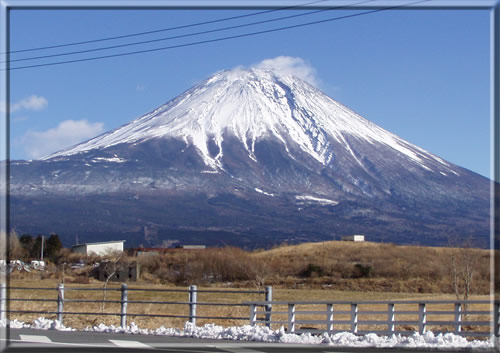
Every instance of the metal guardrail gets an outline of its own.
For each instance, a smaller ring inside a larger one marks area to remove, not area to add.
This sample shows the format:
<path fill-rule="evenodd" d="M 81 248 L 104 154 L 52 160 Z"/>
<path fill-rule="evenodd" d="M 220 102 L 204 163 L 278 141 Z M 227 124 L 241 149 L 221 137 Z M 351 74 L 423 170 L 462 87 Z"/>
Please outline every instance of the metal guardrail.
<path fill-rule="evenodd" d="M 326 332 L 330 333 L 349 332 L 356 334 L 374 333 L 384 335 L 400 334 L 405 335 L 410 335 L 416 332 L 422 334 L 431 328 L 434 333 L 446 333 L 451 332 L 458 335 L 479 337 L 492 336 L 500 336 L 500 302 L 485 300 L 425 300 L 420 301 L 315 301 L 282 301 L 246 302 L 250 307 L 250 315 L 249 319 L 252 326 L 259 322 L 263 322 L 268 325 L 273 324 L 279 324 L 287 326 L 287 331 L 291 333 L 319 333 Z M 258 315 L 270 312 L 275 317 L 286 317 L 286 320 L 257 320 Z M 488 305 L 490 310 L 472 310 L 471 306 Z M 304 315 L 323 317 L 315 320 L 299 318 Z M 285 311 L 269 310 L 270 306 L 276 308 L 285 306 Z M 308 325 L 324 326 L 324 329 L 310 327 L 304 328 L 303 324 Z M 311 310 L 310 306 L 319 306 L 325 308 L 321 310 Z M 296 310 L 299 306 L 310 310 Z M 477 317 L 487 317 L 486 321 Z M 373 307 L 382 307 L 374 311 Z M 482 330 L 485 326 L 489 330 Z"/>
<path fill-rule="evenodd" d="M 61 284 L 54 288 L 9 287 L 10 290 L 57 291 L 57 298 L 7 298 L 7 289 L 5 284 L 0 284 L 0 320 L 6 319 L 6 313 L 30 313 L 55 315 L 58 321 L 63 323 L 65 315 L 119 316 L 121 328 L 126 326 L 128 317 L 181 318 L 195 324 L 197 319 L 249 321 L 250 325 L 263 324 L 269 327 L 279 324 L 285 326 L 288 333 L 324 333 L 351 332 L 355 334 L 374 333 L 384 335 L 400 334 L 410 335 L 416 332 L 423 333 L 429 330 L 435 333 L 451 332 L 463 336 L 500 336 L 500 301 L 478 300 L 459 301 L 455 300 L 375 301 L 272 301 L 272 287 L 267 287 L 263 290 L 225 290 L 199 289 L 193 285 L 186 289 L 130 288 L 125 284 L 118 288 L 89 288 L 65 287 Z M 198 293 L 245 294 L 265 294 L 265 301 L 251 301 L 239 303 L 215 302 L 198 302 Z M 149 304 L 168 305 L 186 305 L 189 309 L 189 315 L 179 315 L 164 313 L 127 313 L 128 304 L 137 305 Z M 207 316 L 197 315 L 197 306 L 248 307 L 250 316 L 241 317 L 233 316 Z M 187 301 L 129 300 L 129 293 L 135 291 L 148 292 L 165 292 L 188 293 Z M 105 303 L 120 304 L 120 312 L 88 312 L 64 311 L 65 303 Z M 70 299 L 64 295 L 69 291 L 118 291 L 121 295 L 119 300 Z M 55 302 L 57 307 L 53 311 L 17 310 L 7 310 L 7 301 L 15 302 L 22 301 Z"/>
<path fill-rule="evenodd" d="M 272 301 L 272 286 L 265 287 L 265 290 L 214 290 L 198 289 L 196 285 L 192 285 L 187 289 L 169 289 L 147 288 L 128 288 L 127 284 L 122 284 L 120 288 L 88 288 L 66 287 L 62 284 L 58 284 L 57 288 L 21 287 L 10 287 L 9 290 L 26 290 L 49 291 L 57 291 L 57 299 L 39 298 L 7 298 L 7 288 L 5 284 L 0 284 L 0 320 L 6 319 L 6 313 L 37 314 L 56 315 L 56 319 L 63 324 L 64 315 L 87 315 L 120 316 L 120 326 L 125 328 L 128 317 L 146 317 L 179 318 L 186 319 L 190 322 L 196 324 L 196 319 L 227 320 L 242 320 L 247 321 L 249 317 L 202 316 L 197 314 L 197 306 L 205 306 L 248 307 L 248 304 L 238 303 L 200 302 L 199 303 L 197 293 L 244 294 L 265 294 L 265 301 Z M 189 315 L 127 313 L 128 304 L 182 305 L 187 305 L 189 308 Z M 149 292 L 165 292 L 188 293 L 188 301 L 163 301 L 141 300 L 130 300 L 128 297 L 129 293 L 134 291 Z M 64 311 L 65 303 L 103 303 L 120 304 L 120 312 L 111 313 L 107 312 L 94 312 Z M 64 297 L 67 291 L 118 291 L 122 294 L 120 300 L 69 299 Z M 14 301 L 47 302 L 56 302 L 56 311 L 28 310 L 7 310 L 7 302 L 16 302 Z"/>

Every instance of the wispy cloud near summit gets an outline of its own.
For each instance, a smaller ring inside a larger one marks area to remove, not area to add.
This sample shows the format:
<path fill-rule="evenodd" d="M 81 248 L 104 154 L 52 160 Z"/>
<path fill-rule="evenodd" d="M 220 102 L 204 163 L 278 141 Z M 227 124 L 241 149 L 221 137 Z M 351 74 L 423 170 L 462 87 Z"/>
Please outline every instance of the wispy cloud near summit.
<path fill-rule="evenodd" d="M 297 77 L 315 86 L 318 86 L 319 82 L 317 77 L 315 68 L 309 63 L 303 59 L 299 57 L 281 56 L 273 58 L 264 60 L 257 64 L 253 65 L 253 67 L 261 69 L 266 69 L 273 70 L 279 73 L 287 75 L 292 75 Z"/>

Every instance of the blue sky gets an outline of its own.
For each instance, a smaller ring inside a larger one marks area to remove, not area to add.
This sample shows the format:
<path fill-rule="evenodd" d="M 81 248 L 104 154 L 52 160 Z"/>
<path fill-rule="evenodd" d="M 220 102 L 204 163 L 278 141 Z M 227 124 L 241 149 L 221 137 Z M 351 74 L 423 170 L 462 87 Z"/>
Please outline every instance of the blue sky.
<path fill-rule="evenodd" d="M 11 71 L 11 159 L 37 158 L 122 125 L 154 109 L 219 70 L 254 65 L 263 60 L 283 56 L 302 59 L 299 69 L 314 76 L 320 89 L 369 120 L 413 143 L 447 160 L 486 176 L 490 176 L 489 47 L 489 12 L 485 10 L 388 10 L 361 16 L 273 33 L 157 52 L 71 64 L 16 70 Z M 218 19 L 261 11 L 252 10 L 12 10 L 11 15 L 10 36 L 11 50 L 15 50 L 123 35 Z M 317 14 L 235 30 L 121 49 L 34 61 L 12 62 L 12 67 L 153 48 L 227 36 L 347 15 L 356 12 L 332 10 Z M 15 54 L 10 59 L 16 59 L 153 39 L 298 14 L 298 10 L 286 10 L 209 25 L 150 35 L 87 45 Z"/>

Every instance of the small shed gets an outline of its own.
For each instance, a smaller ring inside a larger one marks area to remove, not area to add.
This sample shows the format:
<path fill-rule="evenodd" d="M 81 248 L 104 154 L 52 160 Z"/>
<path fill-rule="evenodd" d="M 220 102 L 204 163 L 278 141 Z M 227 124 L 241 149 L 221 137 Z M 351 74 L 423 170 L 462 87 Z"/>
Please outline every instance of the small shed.
<path fill-rule="evenodd" d="M 80 244 L 72 246 L 72 251 L 76 253 L 81 253 L 87 255 L 95 254 L 96 255 L 102 256 L 111 251 L 124 251 L 124 244 L 125 240 L 118 240 L 114 241 L 91 243 Z"/>
<path fill-rule="evenodd" d="M 363 235 L 351 235 L 347 236 L 342 236 L 342 241 L 350 241 L 361 242 L 365 241 L 365 236 Z"/>

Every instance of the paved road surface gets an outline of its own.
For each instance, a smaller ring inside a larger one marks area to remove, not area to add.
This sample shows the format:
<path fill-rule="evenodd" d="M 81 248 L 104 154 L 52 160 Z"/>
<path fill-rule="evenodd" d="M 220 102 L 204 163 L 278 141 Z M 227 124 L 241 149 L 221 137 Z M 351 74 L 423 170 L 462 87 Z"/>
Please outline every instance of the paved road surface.
<path fill-rule="evenodd" d="M 316 353 L 339 352 L 374 352 L 378 353 L 385 352 L 395 353 L 430 352 L 434 350 L 424 349 L 413 350 L 399 349 L 349 348 L 337 348 L 326 345 L 264 344 L 266 343 L 234 341 L 199 339 L 181 337 L 133 335 L 111 333 L 50 331 L 27 329 L 10 329 L 10 345 L 4 352 L 55 352 L 59 351 L 75 353 L 82 352 L 149 352 L 153 351 L 168 352 L 213 353 Z M 464 349 L 460 352 L 471 352 L 471 350 Z M 457 352 L 457 350 L 444 350 L 448 351 Z M 484 349 L 479 352 L 486 352 Z"/>

